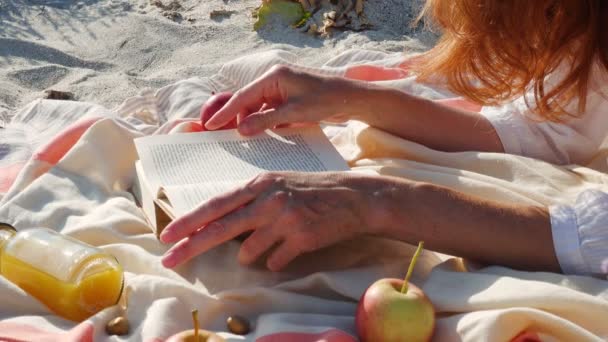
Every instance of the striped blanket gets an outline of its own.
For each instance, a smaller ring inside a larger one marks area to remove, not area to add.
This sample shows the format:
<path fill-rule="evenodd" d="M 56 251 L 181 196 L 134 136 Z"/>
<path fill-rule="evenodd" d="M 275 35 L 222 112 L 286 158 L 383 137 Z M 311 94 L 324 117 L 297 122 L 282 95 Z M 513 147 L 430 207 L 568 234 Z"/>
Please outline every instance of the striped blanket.
<path fill-rule="evenodd" d="M 106 336 L 104 325 L 118 314 L 118 307 L 109 308 L 80 323 L 63 320 L 9 282 L 0 277 L 0 341 L 103 341 L 108 340 L 161 341 L 177 332 L 191 328 L 190 310 L 198 308 L 201 327 L 218 332 L 230 341 L 355 341 L 354 314 L 358 298 L 374 280 L 384 277 L 403 277 L 414 248 L 404 243 L 376 238 L 362 238 L 301 257 L 283 273 L 273 273 L 260 267 L 242 267 L 236 260 L 238 242 L 226 243 L 176 270 L 163 269 L 159 257 L 169 248 L 157 242 L 130 192 L 137 158 L 132 139 L 147 134 L 168 134 L 195 130 L 200 107 L 212 92 L 237 90 L 275 64 L 285 64 L 313 72 L 375 82 L 473 110 L 479 108 L 452 96 L 448 92 L 415 83 L 407 71 L 407 60 L 403 55 L 351 50 L 315 67 L 299 65 L 297 56 L 283 51 L 271 51 L 230 61 L 213 77 L 188 79 L 154 91 L 146 91 L 111 110 L 90 103 L 38 100 L 16 112 L 0 133 L 0 219 L 21 228 L 40 226 L 51 228 L 101 248 L 116 256 L 126 271 L 127 317 L 132 325 L 128 337 Z M 427 251 L 423 254 L 412 280 L 424 289 L 437 311 L 436 341 L 594 341 L 608 338 L 608 281 L 598 279 L 546 273 L 521 272 L 495 266 L 475 267 L 459 259 Z M 607 188 L 608 176 L 586 167 L 558 167 L 530 159 L 502 154 L 437 152 L 355 122 L 345 127 L 329 127 L 326 133 L 354 170 L 434 182 L 483 197 L 508 202 L 537 204 L 568 203 L 584 188 Z M 226 329 L 225 318 L 236 313 L 252 320 L 254 328 L 248 336 L 231 335 Z"/>

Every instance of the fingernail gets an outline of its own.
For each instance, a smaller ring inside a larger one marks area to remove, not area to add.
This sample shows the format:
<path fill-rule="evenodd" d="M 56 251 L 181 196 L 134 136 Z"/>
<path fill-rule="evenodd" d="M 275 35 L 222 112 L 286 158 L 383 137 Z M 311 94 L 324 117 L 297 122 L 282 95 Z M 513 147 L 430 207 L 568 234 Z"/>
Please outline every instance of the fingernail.
<path fill-rule="evenodd" d="M 274 272 L 278 272 L 280 269 L 277 264 L 276 262 L 268 261 L 267 263 L 267 267 L 270 271 Z"/>
<path fill-rule="evenodd" d="M 177 256 L 174 250 L 169 250 L 163 257 L 161 261 L 164 267 L 168 268 L 172 268 L 176 265 L 177 261 Z"/>
<path fill-rule="evenodd" d="M 247 252 L 243 251 L 243 248 L 241 248 L 237 256 L 238 261 L 243 265 L 248 265 L 252 263 L 251 257 Z"/>
<path fill-rule="evenodd" d="M 162 231 L 159 238 L 160 238 L 161 242 L 166 243 L 170 242 L 171 232 L 171 231 L 166 229 Z"/>

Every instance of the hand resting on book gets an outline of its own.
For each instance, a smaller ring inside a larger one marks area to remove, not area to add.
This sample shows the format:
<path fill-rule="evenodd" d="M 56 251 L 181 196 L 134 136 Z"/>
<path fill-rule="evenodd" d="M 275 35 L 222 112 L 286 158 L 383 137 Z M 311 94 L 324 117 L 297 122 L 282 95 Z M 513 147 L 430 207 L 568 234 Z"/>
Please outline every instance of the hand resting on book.
<path fill-rule="evenodd" d="M 189 213 L 168 225 L 161 235 L 161 241 L 167 243 L 178 242 L 164 257 L 163 264 L 168 267 L 174 267 L 214 247 L 230 240 L 248 231 L 254 231 L 242 244 L 238 258 L 244 264 L 252 263 L 273 246 L 278 245 L 266 262 L 270 270 L 280 270 L 300 254 L 313 251 L 364 234 L 374 234 L 372 209 L 378 202 L 375 194 L 378 189 L 378 179 L 373 177 L 341 172 L 308 173 L 292 172 L 277 173 L 266 173 L 256 177 L 245 185 L 208 201 Z"/>

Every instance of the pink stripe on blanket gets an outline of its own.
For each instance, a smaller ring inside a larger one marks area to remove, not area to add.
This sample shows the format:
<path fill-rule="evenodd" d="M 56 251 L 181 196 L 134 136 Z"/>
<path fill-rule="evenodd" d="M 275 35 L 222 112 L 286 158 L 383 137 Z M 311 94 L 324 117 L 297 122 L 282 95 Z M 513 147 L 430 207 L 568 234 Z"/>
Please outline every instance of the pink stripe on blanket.
<path fill-rule="evenodd" d="M 53 342 L 57 341 L 74 342 L 93 342 L 94 327 L 92 323 L 88 322 L 84 322 L 79 324 L 67 332 L 48 332 L 36 327 L 20 323 L 4 322 L 0 322 L 0 341 L 13 342 L 27 342 L 31 341 L 44 342 Z"/>
<path fill-rule="evenodd" d="M 58 134 L 49 142 L 39 148 L 32 158 L 35 159 L 45 161 L 53 165 L 57 163 L 77 142 L 87 129 L 91 127 L 96 122 L 102 118 L 100 117 L 95 117 L 75 122 L 75 123 L 69 126 Z"/>
<path fill-rule="evenodd" d="M 7 192 L 10 187 L 13 183 L 19 173 L 22 169 L 26 163 L 17 163 L 4 167 L 0 167 L 0 193 Z"/>
<path fill-rule="evenodd" d="M 296 342 L 354 342 L 358 340 L 351 335 L 343 331 L 336 329 L 330 329 L 321 333 L 304 333 L 288 332 L 276 333 L 271 335 L 267 335 L 257 339 L 256 342 L 281 342 L 285 341 Z"/>
<path fill-rule="evenodd" d="M 371 65 L 358 65 L 347 67 L 346 71 L 344 75 L 347 78 L 366 81 L 380 81 L 402 79 L 408 77 L 411 66 L 415 61 L 415 57 L 411 58 L 407 58 L 400 64 L 396 67 L 389 68 L 381 66 Z"/>
<path fill-rule="evenodd" d="M 398 66 L 400 67 L 390 68 L 380 66 L 368 65 L 357 65 L 348 67 L 344 75 L 346 78 L 365 81 L 381 81 L 401 79 L 406 78 L 409 74 L 409 70 L 412 63 L 416 60 L 413 58 L 408 58 Z M 454 97 L 456 98 L 451 98 L 436 100 L 438 102 L 449 106 L 458 108 L 469 111 L 477 112 L 481 111 L 482 106 L 467 100 L 461 97 Z"/>
<path fill-rule="evenodd" d="M 354 66 L 348 67 L 343 77 L 356 80 L 369 81 L 382 81 L 389 80 L 402 79 L 407 77 L 409 73 L 406 69 L 398 68 L 388 68 L 380 66 L 366 65 L 358 65 Z"/>
<path fill-rule="evenodd" d="M 415 57 L 409 57 L 405 59 L 404 60 L 400 65 L 399 63 L 399 68 L 406 70 L 410 70 L 412 65 L 415 63 L 418 57 L 414 56 Z"/>

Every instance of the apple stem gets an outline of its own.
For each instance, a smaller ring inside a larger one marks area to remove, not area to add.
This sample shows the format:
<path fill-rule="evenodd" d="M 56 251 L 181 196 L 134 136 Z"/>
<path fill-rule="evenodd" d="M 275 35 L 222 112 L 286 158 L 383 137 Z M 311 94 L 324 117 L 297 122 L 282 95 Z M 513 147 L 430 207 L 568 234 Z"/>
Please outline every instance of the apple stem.
<path fill-rule="evenodd" d="M 195 341 L 198 341 L 199 339 L 199 326 L 198 313 L 198 309 L 197 311 L 196 309 L 191 311 L 194 327 L 194 333 Z"/>
<path fill-rule="evenodd" d="M 418 247 L 411 261 L 400 292 L 404 294 L 407 293 L 409 286 L 409 280 L 410 278 L 417 260 L 423 249 L 424 243 L 424 241 L 420 241 L 418 245 Z"/>

